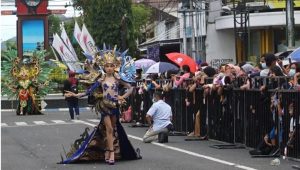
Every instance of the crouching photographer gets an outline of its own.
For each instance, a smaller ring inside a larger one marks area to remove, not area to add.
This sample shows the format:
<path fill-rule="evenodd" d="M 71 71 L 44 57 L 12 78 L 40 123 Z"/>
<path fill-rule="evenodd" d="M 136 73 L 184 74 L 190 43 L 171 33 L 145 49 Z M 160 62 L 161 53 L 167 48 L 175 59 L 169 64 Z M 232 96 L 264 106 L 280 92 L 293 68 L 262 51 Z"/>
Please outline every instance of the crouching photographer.
<path fill-rule="evenodd" d="M 161 91 L 156 91 L 154 94 L 154 99 L 155 101 L 151 107 L 148 111 L 146 117 L 147 121 L 150 126 L 143 138 L 143 142 L 148 143 L 149 143 L 158 139 L 158 134 L 161 133 L 168 133 L 172 125 L 171 121 L 172 117 L 172 112 L 171 108 L 168 104 L 163 101 L 163 95 Z"/>

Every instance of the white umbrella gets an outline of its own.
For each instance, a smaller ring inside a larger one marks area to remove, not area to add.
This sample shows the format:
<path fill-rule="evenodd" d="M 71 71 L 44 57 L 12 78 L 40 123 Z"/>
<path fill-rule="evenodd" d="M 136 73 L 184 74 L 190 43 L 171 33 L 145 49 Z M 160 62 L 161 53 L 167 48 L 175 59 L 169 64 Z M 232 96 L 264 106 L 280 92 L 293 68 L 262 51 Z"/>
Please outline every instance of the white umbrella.
<path fill-rule="evenodd" d="M 148 71 L 147 69 L 146 74 L 155 73 L 161 73 L 171 70 L 178 70 L 180 69 L 176 66 L 170 63 L 164 62 L 159 62 L 155 64 L 148 68 Z"/>
<path fill-rule="evenodd" d="M 148 68 L 157 62 L 153 61 L 155 60 L 147 59 L 138 59 L 140 60 L 136 60 L 134 63 L 136 68 L 139 69 L 144 69 L 144 70 Z"/>

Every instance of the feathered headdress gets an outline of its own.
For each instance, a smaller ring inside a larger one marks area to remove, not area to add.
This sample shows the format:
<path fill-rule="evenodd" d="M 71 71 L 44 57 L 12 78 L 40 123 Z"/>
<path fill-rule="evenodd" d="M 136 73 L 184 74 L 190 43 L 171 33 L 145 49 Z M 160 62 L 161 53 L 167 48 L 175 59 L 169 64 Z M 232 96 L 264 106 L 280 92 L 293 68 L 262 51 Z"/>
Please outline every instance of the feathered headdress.
<path fill-rule="evenodd" d="M 113 50 L 106 49 L 105 44 L 102 51 L 101 49 L 99 52 L 96 53 L 95 57 L 95 61 L 98 65 L 103 67 L 104 65 L 109 63 L 111 64 L 115 64 L 117 68 L 118 67 L 119 67 L 121 63 L 120 64 L 119 53 L 116 49 L 116 45 Z"/>
<path fill-rule="evenodd" d="M 115 70 L 119 75 L 122 80 L 127 82 L 131 82 L 131 83 L 135 82 L 136 69 L 132 57 L 127 55 L 128 50 L 127 50 L 122 53 L 118 50 L 116 45 L 113 49 L 108 48 L 107 50 L 105 43 L 102 50 L 98 50 L 93 58 L 93 63 L 100 67 L 98 71 L 102 72 L 104 65 L 109 63 L 111 64 L 115 64 L 116 68 Z M 86 57 L 90 58 L 92 57 L 88 56 Z"/>

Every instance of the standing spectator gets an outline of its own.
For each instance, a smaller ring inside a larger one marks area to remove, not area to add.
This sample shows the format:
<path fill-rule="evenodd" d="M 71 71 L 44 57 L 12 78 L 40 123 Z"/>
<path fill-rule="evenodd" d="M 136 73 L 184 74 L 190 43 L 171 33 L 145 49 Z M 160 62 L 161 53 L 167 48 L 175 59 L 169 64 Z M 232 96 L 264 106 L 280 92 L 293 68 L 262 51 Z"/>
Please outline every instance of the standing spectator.
<path fill-rule="evenodd" d="M 172 79 L 175 83 L 176 86 L 178 87 L 182 84 L 184 80 L 190 78 L 191 75 L 189 66 L 188 65 L 184 65 L 182 66 L 183 74 L 184 75 L 179 76 L 177 81 L 176 76 L 173 76 Z"/>
<path fill-rule="evenodd" d="M 276 65 L 276 63 L 277 59 L 275 55 L 270 53 L 266 53 L 268 54 L 264 54 L 264 59 L 267 67 L 270 69 Z"/>
<path fill-rule="evenodd" d="M 71 71 L 69 71 L 69 77 L 68 79 L 64 81 L 63 94 L 67 103 L 69 109 L 70 119 L 74 119 L 74 110 L 76 114 L 76 118 L 79 119 L 79 106 L 78 101 L 79 101 L 76 95 L 78 92 L 78 81 L 75 77 L 75 72 Z"/>
<path fill-rule="evenodd" d="M 260 76 L 267 77 L 269 73 L 269 69 L 266 64 L 265 58 L 266 54 L 263 54 L 260 59 L 260 63 L 261 67 Z"/>

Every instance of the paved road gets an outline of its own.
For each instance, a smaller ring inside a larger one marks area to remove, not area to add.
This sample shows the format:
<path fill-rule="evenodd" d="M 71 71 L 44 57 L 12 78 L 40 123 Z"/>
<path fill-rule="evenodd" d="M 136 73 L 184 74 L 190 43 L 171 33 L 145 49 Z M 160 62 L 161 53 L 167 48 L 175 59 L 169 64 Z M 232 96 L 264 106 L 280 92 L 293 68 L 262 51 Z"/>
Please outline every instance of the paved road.
<path fill-rule="evenodd" d="M 270 166 L 271 158 L 259 158 L 254 159 L 250 157 L 247 149 L 224 150 L 220 150 L 209 147 L 217 142 L 212 141 L 184 141 L 185 137 L 179 136 L 169 136 L 169 143 L 163 144 L 158 143 L 146 144 L 142 143 L 141 139 L 147 128 L 130 128 L 128 124 L 123 124 L 133 146 L 141 149 L 143 160 L 127 161 L 121 161 L 112 166 L 107 165 L 102 162 L 81 164 L 75 164 L 67 165 L 57 164 L 60 160 L 60 153 L 63 153 L 63 145 L 67 150 L 70 145 L 75 139 L 79 138 L 85 127 L 92 127 L 96 125 L 98 121 L 96 116 L 89 111 L 82 112 L 80 121 L 67 121 L 68 117 L 68 113 L 63 111 L 53 111 L 47 112 L 43 115 L 33 116 L 15 116 L 15 112 L 2 112 L 1 117 L 2 121 L 1 126 L 1 159 L 2 157 L 1 166 L 3 170 L 40 170 L 57 169 L 61 170 L 65 169 L 84 170 L 100 169 L 141 170 L 184 170 L 182 169 L 194 170 L 239 169 L 251 170 L 252 169 L 292 169 L 291 166 L 295 164 L 300 166 L 300 164 L 293 161 L 279 159 L 282 163 L 278 166 Z"/>

